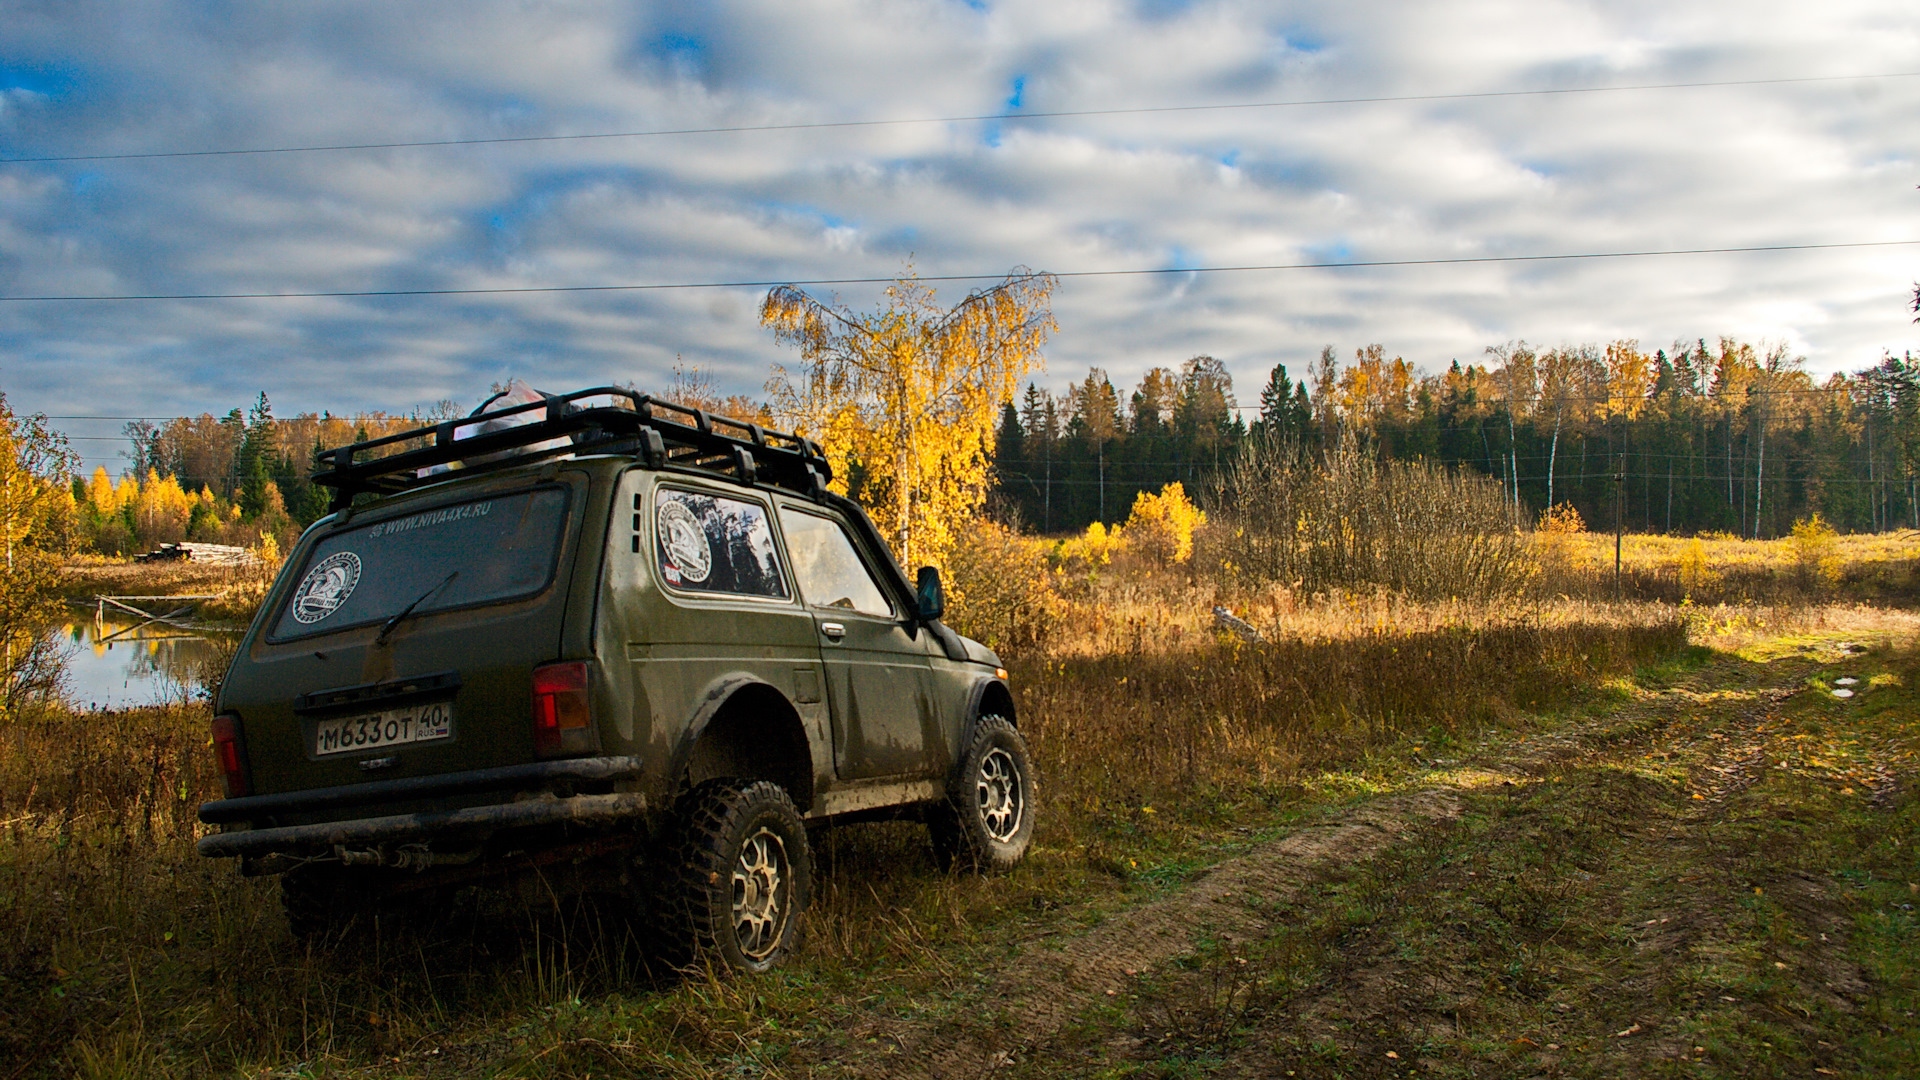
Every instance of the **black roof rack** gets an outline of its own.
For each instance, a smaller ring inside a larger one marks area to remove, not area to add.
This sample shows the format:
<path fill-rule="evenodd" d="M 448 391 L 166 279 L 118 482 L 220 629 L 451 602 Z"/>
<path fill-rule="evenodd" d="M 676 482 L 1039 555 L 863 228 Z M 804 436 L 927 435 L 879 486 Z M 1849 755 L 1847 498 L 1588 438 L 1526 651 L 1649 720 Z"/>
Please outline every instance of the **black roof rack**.
<path fill-rule="evenodd" d="M 391 494 L 456 477 L 514 467 L 549 457 L 589 454 L 629 454 L 652 467 L 676 466 L 711 471 L 743 483 L 777 486 L 819 499 L 833 474 L 820 446 L 814 441 L 621 388 L 602 386 L 472 415 L 320 452 L 321 470 L 311 476 L 314 483 L 334 488 L 331 510 L 345 509 L 359 493 Z M 483 423 L 543 409 L 546 418 L 491 431 L 475 430 Z M 457 464 L 457 471 L 423 472 L 431 468 Z M 577 404 L 592 398 L 610 399 L 607 403 Z"/>

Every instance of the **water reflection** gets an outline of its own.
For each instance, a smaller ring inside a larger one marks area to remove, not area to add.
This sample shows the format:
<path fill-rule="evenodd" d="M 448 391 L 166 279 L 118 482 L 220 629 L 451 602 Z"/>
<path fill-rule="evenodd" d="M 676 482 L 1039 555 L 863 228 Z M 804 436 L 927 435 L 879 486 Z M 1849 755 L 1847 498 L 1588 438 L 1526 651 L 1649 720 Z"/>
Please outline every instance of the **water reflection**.
<path fill-rule="evenodd" d="M 111 612 L 102 617 L 71 620 L 54 629 L 66 648 L 67 698 L 79 708 L 123 708 L 189 700 L 204 695 L 206 679 L 217 678 L 230 633 L 216 630 L 190 629 L 162 622 L 147 622 Z"/>

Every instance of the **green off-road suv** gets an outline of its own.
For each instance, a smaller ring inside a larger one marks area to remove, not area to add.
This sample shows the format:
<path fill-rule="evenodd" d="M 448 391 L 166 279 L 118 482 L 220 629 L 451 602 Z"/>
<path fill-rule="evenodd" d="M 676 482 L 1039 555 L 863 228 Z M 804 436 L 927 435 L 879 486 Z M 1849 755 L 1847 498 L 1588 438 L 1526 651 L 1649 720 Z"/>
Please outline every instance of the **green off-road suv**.
<path fill-rule="evenodd" d="M 795 949 L 812 882 L 809 826 L 900 815 L 925 819 L 941 858 L 977 869 L 1007 869 L 1026 853 L 1034 824 L 1035 780 L 1000 659 L 943 625 L 939 574 L 925 567 L 913 588 L 860 507 L 827 489 L 830 469 L 816 443 L 608 387 L 516 405 L 326 452 L 316 482 L 334 489 L 333 508 L 295 546 L 219 689 L 212 732 L 228 798 L 202 806 L 202 855 L 239 858 L 243 874 L 280 874 L 289 923 L 303 937 L 397 910 L 432 910 L 461 885 L 518 883 L 532 897 L 601 891 L 631 898 L 674 964 L 706 957 L 738 970 L 764 971 Z"/>

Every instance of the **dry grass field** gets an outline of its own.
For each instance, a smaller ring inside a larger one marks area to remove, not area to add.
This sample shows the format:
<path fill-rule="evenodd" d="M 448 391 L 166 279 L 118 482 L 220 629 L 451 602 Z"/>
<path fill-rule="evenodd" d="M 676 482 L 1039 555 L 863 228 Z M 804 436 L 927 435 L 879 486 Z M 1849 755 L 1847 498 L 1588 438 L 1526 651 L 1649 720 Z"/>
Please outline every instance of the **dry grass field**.
<path fill-rule="evenodd" d="M 1848 575 L 1796 582 L 1786 550 L 1715 540 L 1707 566 L 1727 580 L 1783 579 L 1766 602 L 1599 600 L 1598 537 L 1576 536 L 1558 573 L 1585 585 L 1493 602 L 1223 590 L 1190 571 L 1113 567 L 1059 581 L 1044 606 L 1018 598 L 982 617 L 1003 640 L 1043 783 L 1044 814 L 1030 861 L 1002 879 L 943 875 L 915 824 L 858 825 L 822 833 L 820 885 L 802 957 L 774 977 L 729 982 L 650 974 L 614 910 L 578 904 L 525 908 L 478 893 L 434 923 L 309 952 L 285 931 L 272 886 L 193 856 L 194 807 L 217 792 L 200 705 L 86 714 L 51 708 L 0 729 L 0 1077 L 967 1076 L 1403 1075 L 1718 1075 L 1895 1074 L 1917 1062 L 1912 905 L 1916 714 L 1916 619 L 1900 608 L 1855 603 L 1856 581 L 1905 584 L 1915 556 L 1908 540 L 1843 541 Z M 225 590 L 241 614 L 261 579 L 96 565 L 81 569 L 75 593 Z M 1632 538 L 1636 573 L 1658 582 L 1680 542 Z M 1259 643 L 1215 632 L 1211 606 L 1226 605 L 1264 635 Z M 1863 680 L 1851 703 L 1830 694 L 1841 673 Z"/>
<path fill-rule="evenodd" d="M 1910 603 L 1920 599 L 1920 530 L 1868 535 L 1816 535 L 1759 541 L 1720 535 L 1690 538 L 1630 534 L 1621 539 L 1621 560 L 1627 595 L 1676 603 L 1689 597 L 1697 603 L 1740 602 L 1776 603 L 1847 599 L 1856 601 Z M 1563 546 L 1562 565 L 1574 587 L 1593 594 L 1611 595 L 1614 565 L 1614 537 L 1581 532 Z"/>

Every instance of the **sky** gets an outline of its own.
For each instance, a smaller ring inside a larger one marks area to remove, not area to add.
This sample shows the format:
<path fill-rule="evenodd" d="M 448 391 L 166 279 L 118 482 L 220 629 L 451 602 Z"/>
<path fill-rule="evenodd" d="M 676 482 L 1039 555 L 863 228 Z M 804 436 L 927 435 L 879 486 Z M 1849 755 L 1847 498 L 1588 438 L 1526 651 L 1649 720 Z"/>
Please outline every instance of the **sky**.
<path fill-rule="evenodd" d="M 17 410 L 51 413 L 92 466 L 122 467 L 118 418 L 225 412 L 267 392 L 276 414 L 476 405 L 493 382 L 516 376 L 553 392 L 614 381 L 664 389 L 679 363 L 726 392 L 760 396 L 771 365 L 794 359 L 756 320 L 765 287 L 171 300 L 25 299 L 677 285 L 979 275 L 935 285 L 950 302 L 1020 266 L 1061 274 L 1042 385 L 1058 390 L 1098 365 L 1126 392 L 1149 367 L 1218 356 L 1248 406 L 1276 363 L 1298 376 L 1326 344 L 1345 357 L 1373 342 L 1433 373 L 1516 338 L 1543 345 L 1637 338 L 1648 349 L 1719 335 L 1784 345 L 1818 377 L 1920 347 L 1911 304 L 1920 241 L 1920 7 L 1908 2 L 1274 2 L 898 0 L 709 0 L 697 4 L 492 0 L 266 4 L 209 0 L 0 0 L 0 386 Z M 1873 246 L 1647 257 L 1435 263 L 1431 261 L 1842 243 Z M 460 145 L 158 157 L 137 155 L 449 141 Z M 859 310 L 878 305 L 883 285 L 806 286 Z M 1218 271 L 1207 268 L 1382 262 L 1420 265 Z"/>

